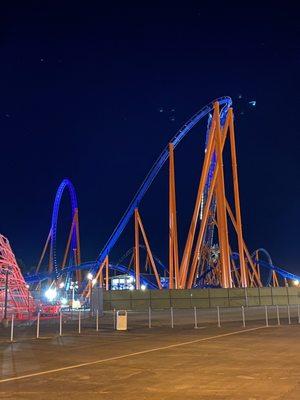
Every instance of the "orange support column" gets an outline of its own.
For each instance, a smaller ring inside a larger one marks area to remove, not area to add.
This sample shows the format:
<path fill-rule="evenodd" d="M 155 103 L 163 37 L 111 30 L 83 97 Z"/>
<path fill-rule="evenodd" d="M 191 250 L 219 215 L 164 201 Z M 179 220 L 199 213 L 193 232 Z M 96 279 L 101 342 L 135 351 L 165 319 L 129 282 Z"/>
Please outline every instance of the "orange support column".
<path fill-rule="evenodd" d="M 177 225 L 176 204 L 175 176 L 174 155 L 174 147 L 172 143 L 169 143 L 169 289 L 178 288 L 179 284 L 179 272 L 178 249 Z M 175 283 L 174 280 L 174 274 L 175 276 Z"/>
<path fill-rule="evenodd" d="M 155 275 L 159 290 L 160 289 L 162 289 L 162 287 L 159 276 L 157 270 L 152 253 L 150 247 L 145 230 L 139 213 L 137 209 L 137 218 L 139 226 L 141 230 L 142 235 L 146 246 L 147 254 L 149 258 L 150 264 Z"/>
<path fill-rule="evenodd" d="M 135 277 L 136 289 L 140 289 L 140 266 L 139 247 L 139 229 L 138 214 L 138 210 L 136 207 L 134 214 L 134 218 L 135 238 Z"/>
<path fill-rule="evenodd" d="M 241 281 L 241 287 L 248 287 L 248 277 L 245 262 L 243 247 L 243 242 L 242 225 L 240 204 L 239 191 L 238 175 L 237 166 L 237 161 L 236 150 L 234 128 L 233 111 L 231 107 L 228 112 L 229 114 L 229 123 L 230 145 L 231 149 L 232 171 L 233 183 L 235 208 L 237 228 L 238 245 L 240 261 Z"/>
<path fill-rule="evenodd" d="M 258 286 L 261 287 L 263 286 L 259 275 L 252 260 L 251 256 L 244 241 L 243 240 L 243 244 L 244 252 L 247 258 L 255 277 L 257 281 Z M 236 231 L 237 231 L 237 224 L 234 217 L 233 213 L 227 200 L 226 202 L 226 208 L 229 216 Z"/>
<path fill-rule="evenodd" d="M 106 277 L 106 290 L 109 290 L 109 261 L 108 256 L 106 256 L 105 261 Z"/>
<path fill-rule="evenodd" d="M 197 267 L 198 257 L 202 243 L 204 235 L 208 220 L 210 206 L 211 204 L 215 186 L 216 182 L 216 178 L 218 173 L 218 167 L 216 167 L 209 191 L 202 218 L 199 232 L 195 247 L 194 254 L 192 262 L 191 269 L 189 276 L 187 288 L 189 289 L 192 288 L 192 287 L 195 277 Z"/>
<path fill-rule="evenodd" d="M 227 219 L 226 206 L 224 175 L 223 163 L 221 131 L 220 127 L 219 104 L 217 101 L 214 105 L 214 114 L 216 122 L 216 151 L 218 170 L 218 174 L 216 186 L 216 195 L 217 213 L 218 229 L 220 252 L 220 256 L 222 276 L 222 287 L 227 288 L 232 287 L 230 260 Z"/>
<path fill-rule="evenodd" d="M 49 244 L 52 232 L 51 228 L 50 230 L 44 247 L 39 261 L 35 272 L 36 274 L 38 273 L 43 260 L 47 249 Z"/>
<path fill-rule="evenodd" d="M 103 271 L 101 271 L 99 275 L 99 285 L 102 289 L 103 285 Z"/>
<path fill-rule="evenodd" d="M 197 225 L 204 188 L 207 177 L 212 156 L 213 152 L 214 145 L 215 131 L 215 119 L 214 117 L 212 124 L 210 132 L 208 145 L 206 151 L 200 180 L 197 195 L 196 201 L 192 218 L 185 247 L 184 252 L 179 271 L 180 275 L 180 288 L 184 288 L 186 284 L 187 277 L 190 259 L 195 236 L 195 233 Z"/>

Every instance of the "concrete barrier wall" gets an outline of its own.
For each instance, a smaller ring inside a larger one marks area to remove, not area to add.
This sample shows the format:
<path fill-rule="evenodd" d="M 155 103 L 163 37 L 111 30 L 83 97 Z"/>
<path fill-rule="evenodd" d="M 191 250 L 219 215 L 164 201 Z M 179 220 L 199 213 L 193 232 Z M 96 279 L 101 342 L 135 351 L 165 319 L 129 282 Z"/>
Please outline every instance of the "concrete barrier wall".
<path fill-rule="evenodd" d="M 281 287 L 275 288 L 265 287 L 263 288 L 252 288 L 242 289 L 238 288 L 228 289 L 201 289 L 179 290 L 143 290 L 104 291 L 104 310 L 122 309 L 131 310 L 144 310 L 150 307 L 153 309 L 167 309 L 171 307 L 182 309 L 194 307 L 201 308 L 228 307 L 252 306 L 267 305 L 295 305 L 300 304 L 300 288 L 294 287 Z"/>

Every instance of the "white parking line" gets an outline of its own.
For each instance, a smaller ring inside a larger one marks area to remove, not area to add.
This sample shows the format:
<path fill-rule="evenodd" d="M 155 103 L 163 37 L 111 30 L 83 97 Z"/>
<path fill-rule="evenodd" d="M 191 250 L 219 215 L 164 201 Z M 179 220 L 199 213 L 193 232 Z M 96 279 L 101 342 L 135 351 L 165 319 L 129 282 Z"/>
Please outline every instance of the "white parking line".
<path fill-rule="evenodd" d="M 94 365 L 127 358 L 145 354 L 153 352 L 165 350 L 178 347 L 185 346 L 196 343 L 211 340 L 225 337 L 253 331 L 266 328 L 266 326 L 258 327 L 231 332 L 222 334 L 189 341 L 150 349 L 118 356 L 98 360 L 59 368 L 29 374 L 13 377 L 8 378 L 0 380 L 0 383 L 8 382 L 30 378 L 59 372 L 67 371 L 73 369 Z"/>

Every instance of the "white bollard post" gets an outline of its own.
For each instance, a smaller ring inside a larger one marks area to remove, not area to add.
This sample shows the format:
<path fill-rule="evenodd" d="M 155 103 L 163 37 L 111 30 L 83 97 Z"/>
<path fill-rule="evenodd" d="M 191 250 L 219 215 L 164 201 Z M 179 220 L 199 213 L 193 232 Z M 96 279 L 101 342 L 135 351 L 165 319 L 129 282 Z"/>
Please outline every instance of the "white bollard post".
<path fill-rule="evenodd" d="M 62 336 L 62 310 L 60 310 L 59 321 L 59 336 Z"/>
<path fill-rule="evenodd" d="M 219 306 L 217 306 L 217 317 L 218 327 L 221 327 L 220 311 L 220 310 Z"/>
<path fill-rule="evenodd" d="M 10 341 L 13 342 L 14 336 L 14 314 L 12 314 L 11 319 L 11 330 Z"/>
<path fill-rule="evenodd" d="M 174 320 L 173 307 L 170 308 L 171 314 L 171 328 L 174 328 Z"/>
<path fill-rule="evenodd" d="M 277 304 L 276 306 L 277 320 L 277 324 L 279 327 L 280 323 L 280 319 L 279 308 Z"/>
<path fill-rule="evenodd" d="M 244 306 L 241 306 L 242 310 L 242 319 L 243 327 L 245 328 L 246 327 L 245 316 L 245 311 Z"/>
<path fill-rule="evenodd" d="M 96 313 L 96 330 L 98 333 L 99 329 L 99 311 L 97 308 Z"/>
<path fill-rule="evenodd" d="M 149 307 L 148 312 L 148 327 L 151 328 L 152 326 L 152 318 L 151 307 Z"/>
<path fill-rule="evenodd" d="M 247 308 L 248 306 L 248 302 L 249 304 L 248 300 L 248 296 L 247 289 L 246 287 L 244 288 L 245 292 L 245 301 Z"/>
<path fill-rule="evenodd" d="M 289 326 L 291 323 L 290 307 L 290 306 L 289 304 L 287 307 L 288 321 Z"/>
<path fill-rule="evenodd" d="M 265 305 L 265 318 L 267 328 L 269 325 L 268 316 L 268 312 L 267 305 Z"/>
<path fill-rule="evenodd" d="M 197 329 L 198 327 L 197 314 L 197 310 L 195 305 L 194 308 L 194 328 Z"/>
<path fill-rule="evenodd" d="M 36 336 L 37 340 L 39 338 L 40 330 L 40 312 L 39 310 L 37 317 L 37 325 Z"/>
<path fill-rule="evenodd" d="M 78 333 L 81 334 L 81 310 L 79 310 L 78 319 Z"/>

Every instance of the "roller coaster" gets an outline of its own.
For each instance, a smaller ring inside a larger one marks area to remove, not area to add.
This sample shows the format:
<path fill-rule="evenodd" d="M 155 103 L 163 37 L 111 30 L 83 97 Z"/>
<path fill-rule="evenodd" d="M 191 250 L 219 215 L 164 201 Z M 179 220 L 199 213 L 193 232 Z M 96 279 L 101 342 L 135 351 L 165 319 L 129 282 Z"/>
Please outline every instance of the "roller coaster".
<path fill-rule="evenodd" d="M 265 249 L 259 248 L 251 254 L 246 246 L 242 224 L 234 124 L 234 114 L 230 97 L 221 97 L 206 105 L 183 125 L 163 150 L 148 173 L 116 227 L 103 247 L 95 261 L 81 263 L 78 202 L 74 186 L 69 179 L 64 179 L 59 186 L 55 197 L 49 233 L 34 275 L 26 277 L 27 285 L 51 281 L 51 285 L 57 285 L 63 280 L 77 280 L 82 296 L 90 296 L 90 285 L 86 277 L 87 271 L 93 278 L 93 285 L 97 282 L 107 290 L 110 290 L 110 279 L 117 274 L 127 274 L 133 277 L 135 289 L 140 290 L 142 285 L 152 289 L 183 289 L 213 287 L 231 288 L 236 287 L 254 287 L 288 285 L 290 280 L 299 283 L 300 277 L 274 265 L 269 254 Z M 205 143 L 202 168 L 188 232 L 182 257 L 179 255 L 175 168 L 175 150 L 180 143 L 200 121 L 206 121 Z M 148 190 L 167 161 L 169 161 L 169 213 L 168 217 L 169 227 L 169 258 L 166 266 L 153 253 L 139 209 L 140 205 Z M 57 225 L 61 200 L 65 190 L 68 190 L 71 204 L 71 224 L 64 254 L 60 262 L 57 252 Z M 134 247 L 115 263 L 110 262 L 110 254 L 128 224 L 133 220 L 134 225 Z M 229 203 L 226 193 L 224 158 L 225 142 L 229 142 L 231 165 L 231 185 L 233 193 L 233 208 Z M 44 262 L 47 258 L 48 252 L 47 271 L 42 271 Z M 145 266 L 141 262 L 141 252 L 145 253 Z M 231 238 L 230 231 L 235 232 L 235 238 Z M 232 243 L 238 246 L 233 250 Z M 130 262 L 126 261 L 130 255 Z"/>

